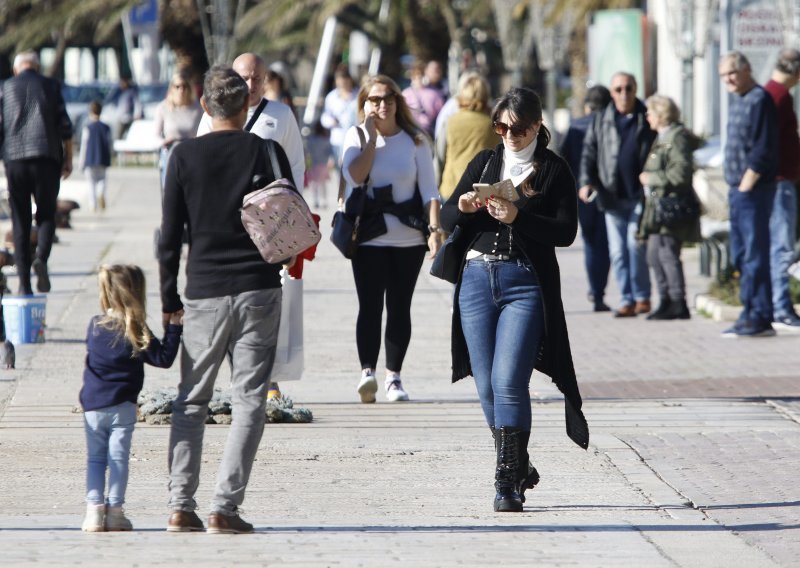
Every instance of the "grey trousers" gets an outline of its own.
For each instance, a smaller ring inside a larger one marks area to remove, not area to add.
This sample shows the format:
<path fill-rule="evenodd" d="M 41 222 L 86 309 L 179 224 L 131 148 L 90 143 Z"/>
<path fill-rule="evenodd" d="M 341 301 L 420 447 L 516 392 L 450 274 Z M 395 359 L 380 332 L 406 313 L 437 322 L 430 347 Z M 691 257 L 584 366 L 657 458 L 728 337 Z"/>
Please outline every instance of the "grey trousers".
<path fill-rule="evenodd" d="M 226 356 L 231 366 L 232 422 L 219 468 L 210 511 L 233 516 L 242 503 L 257 449 L 264 429 L 267 383 L 274 361 L 281 307 L 281 289 L 265 289 L 228 296 L 198 300 L 184 300 L 185 312 L 181 359 L 181 379 L 173 409 L 169 446 L 169 475 L 170 509 L 175 510 L 194 511 L 197 506 L 194 496 L 198 488 L 205 423 L 219 369 Z"/>
<path fill-rule="evenodd" d="M 685 280 L 680 255 L 682 243 L 677 238 L 667 235 L 649 235 L 647 243 L 647 261 L 655 276 L 657 289 L 662 300 L 668 298 L 672 301 L 685 301 Z"/>

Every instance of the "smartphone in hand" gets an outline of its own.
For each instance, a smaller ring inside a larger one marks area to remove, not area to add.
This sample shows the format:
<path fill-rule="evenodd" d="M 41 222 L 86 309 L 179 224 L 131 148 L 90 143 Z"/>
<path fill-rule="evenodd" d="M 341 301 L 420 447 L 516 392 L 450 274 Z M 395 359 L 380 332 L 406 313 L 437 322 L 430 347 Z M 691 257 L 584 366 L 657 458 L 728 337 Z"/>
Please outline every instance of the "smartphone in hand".
<path fill-rule="evenodd" d="M 473 189 L 479 198 L 484 201 L 492 196 L 500 197 L 512 202 L 518 199 L 517 193 L 511 180 L 509 179 L 493 184 L 477 183 L 473 183 Z"/>

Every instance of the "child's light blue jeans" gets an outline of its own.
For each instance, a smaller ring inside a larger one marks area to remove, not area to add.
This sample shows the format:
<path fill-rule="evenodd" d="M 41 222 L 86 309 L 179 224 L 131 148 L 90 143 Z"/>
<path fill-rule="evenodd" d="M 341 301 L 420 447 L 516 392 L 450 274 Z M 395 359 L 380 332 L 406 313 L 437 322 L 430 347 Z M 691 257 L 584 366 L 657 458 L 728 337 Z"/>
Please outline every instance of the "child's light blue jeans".
<path fill-rule="evenodd" d="M 129 458 L 132 436 L 136 421 L 136 403 L 124 402 L 117 405 L 101 409 L 84 412 L 84 419 L 87 447 L 87 490 L 86 503 L 92 505 L 100 505 L 105 504 L 111 507 L 118 507 L 123 504 L 128 480 L 129 468 Z M 109 488 L 107 500 L 104 498 L 105 490 L 105 477 L 106 467 L 109 471 Z"/>

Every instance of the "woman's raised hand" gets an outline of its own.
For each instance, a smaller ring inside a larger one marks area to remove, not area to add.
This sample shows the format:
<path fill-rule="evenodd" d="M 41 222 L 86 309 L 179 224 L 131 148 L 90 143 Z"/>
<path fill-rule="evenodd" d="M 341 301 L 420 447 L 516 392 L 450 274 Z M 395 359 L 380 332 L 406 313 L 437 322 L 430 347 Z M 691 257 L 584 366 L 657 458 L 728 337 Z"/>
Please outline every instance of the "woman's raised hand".
<path fill-rule="evenodd" d="M 462 194 L 459 198 L 458 209 L 463 213 L 474 213 L 483 205 L 478 197 L 477 192 L 473 191 Z"/>
<path fill-rule="evenodd" d="M 492 196 L 487 201 L 487 211 L 492 217 L 504 223 L 509 224 L 515 220 L 519 209 L 512 202 L 500 197 Z"/>

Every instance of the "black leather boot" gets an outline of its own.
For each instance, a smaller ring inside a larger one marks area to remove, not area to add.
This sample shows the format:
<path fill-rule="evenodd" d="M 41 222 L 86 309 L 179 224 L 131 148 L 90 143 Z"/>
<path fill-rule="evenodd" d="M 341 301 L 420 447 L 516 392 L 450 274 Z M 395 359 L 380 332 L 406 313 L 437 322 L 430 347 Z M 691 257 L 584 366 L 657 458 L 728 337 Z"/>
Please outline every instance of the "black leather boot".
<path fill-rule="evenodd" d="M 501 427 L 495 434 L 497 453 L 497 458 L 495 476 L 495 483 L 496 495 L 494 501 L 494 512 L 519 512 L 523 510 L 522 500 L 518 490 L 519 462 L 520 429 Z"/>
<path fill-rule="evenodd" d="M 525 491 L 528 489 L 533 489 L 540 479 L 538 472 L 530 461 L 530 457 L 527 449 L 530 436 L 530 431 L 519 431 L 518 460 L 519 465 L 518 476 L 518 483 L 517 490 L 523 504 L 525 501 Z"/>
<path fill-rule="evenodd" d="M 657 309 L 646 317 L 647 320 L 655 320 L 670 319 L 664 316 L 669 312 L 672 302 L 668 296 L 662 296 L 660 303 Z"/>

